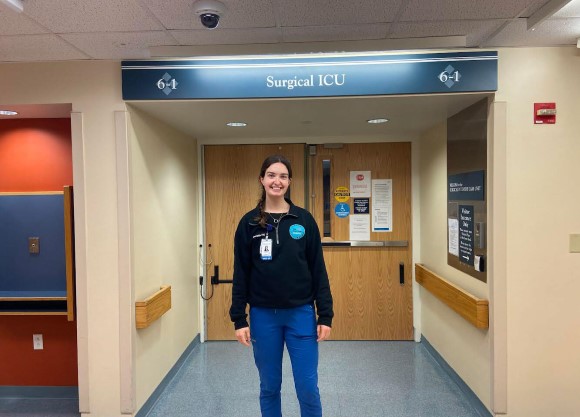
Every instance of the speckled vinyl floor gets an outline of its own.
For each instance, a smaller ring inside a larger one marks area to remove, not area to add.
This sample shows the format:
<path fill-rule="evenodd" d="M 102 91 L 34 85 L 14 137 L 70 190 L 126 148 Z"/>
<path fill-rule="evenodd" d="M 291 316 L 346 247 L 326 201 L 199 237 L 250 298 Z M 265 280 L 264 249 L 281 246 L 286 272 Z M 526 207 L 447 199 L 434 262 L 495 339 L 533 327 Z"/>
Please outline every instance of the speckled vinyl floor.
<path fill-rule="evenodd" d="M 328 341 L 320 345 L 319 383 L 324 417 L 481 417 L 477 410 L 471 405 L 457 385 L 440 367 L 421 344 L 413 342 L 350 342 Z M 197 346 L 176 376 L 152 408 L 147 417 L 180 417 L 185 416 L 208 417 L 260 417 L 258 394 L 259 390 L 258 374 L 253 361 L 252 350 L 234 342 L 209 342 Z M 289 358 L 286 353 L 284 358 L 282 396 L 283 417 L 300 417 L 298 402 L 295 394 Z"/>
<path fill-rule="evenodd" d="M 319 385 L 322 399 L 324 417 L 482 417 L 476 408 L 471 404 L 455 382 L 447 375 L 422 344 L 413 342 L 352 342 L 328 341 L 320 345 Z M 254 364 L 251 348 L 246 348 L 236 342 L 209 342 L 197 345 L 145 417 L 260 417 L 258 394 L 259 390 L 258 374 Z M 30 399 L 22 400 L 0 399 L 0 416 L 21 417 L 78 417 L 78 400 L 64 400 Z M 282 405 L 283 417 L 300 417 L 299 408 L 294 389 L 289 358 L 285 353 L 283 370 Z"/>

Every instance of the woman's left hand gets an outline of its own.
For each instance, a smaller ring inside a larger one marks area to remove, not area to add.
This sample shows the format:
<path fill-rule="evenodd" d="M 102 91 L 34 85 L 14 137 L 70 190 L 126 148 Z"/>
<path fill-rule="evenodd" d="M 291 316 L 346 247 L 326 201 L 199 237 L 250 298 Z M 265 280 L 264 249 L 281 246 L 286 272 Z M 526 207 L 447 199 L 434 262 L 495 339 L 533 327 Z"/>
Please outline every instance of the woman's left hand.
<path fill-rule="evenodd" d="M 317 337 L 317 342 L 320 342 L 327 339 L 330 335 L 331 331 L 331 327 L 330 327 L 323 325 L 318 325 L 317 328 L 317 333 L 318 339 Z"/>

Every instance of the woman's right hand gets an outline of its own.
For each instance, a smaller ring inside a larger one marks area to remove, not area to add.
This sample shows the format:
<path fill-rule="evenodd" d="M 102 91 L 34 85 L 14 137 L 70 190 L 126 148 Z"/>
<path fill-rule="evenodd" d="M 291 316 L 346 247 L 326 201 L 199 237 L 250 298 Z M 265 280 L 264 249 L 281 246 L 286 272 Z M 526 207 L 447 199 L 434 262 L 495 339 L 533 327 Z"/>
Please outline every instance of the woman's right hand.
<path fill-rule="evenodd" d="M 250 331 L 249 327 L 244 327 L 246 328 L 241 328 L 236 330 L 235 333 L 237 340 L 242 344 L 246 346 L 250 346 Z"/>

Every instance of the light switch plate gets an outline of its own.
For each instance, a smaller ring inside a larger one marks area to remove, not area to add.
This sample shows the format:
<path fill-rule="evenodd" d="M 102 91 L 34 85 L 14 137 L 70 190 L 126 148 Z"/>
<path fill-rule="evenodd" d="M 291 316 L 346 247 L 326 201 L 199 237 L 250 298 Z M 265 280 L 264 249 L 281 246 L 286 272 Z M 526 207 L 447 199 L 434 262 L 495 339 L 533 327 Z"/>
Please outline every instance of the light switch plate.
<path fill-rule="evenodd" d="M 569 249 L 570 253 L 580 253 L 580 234 L 570 234 L 570 242 Z"/>

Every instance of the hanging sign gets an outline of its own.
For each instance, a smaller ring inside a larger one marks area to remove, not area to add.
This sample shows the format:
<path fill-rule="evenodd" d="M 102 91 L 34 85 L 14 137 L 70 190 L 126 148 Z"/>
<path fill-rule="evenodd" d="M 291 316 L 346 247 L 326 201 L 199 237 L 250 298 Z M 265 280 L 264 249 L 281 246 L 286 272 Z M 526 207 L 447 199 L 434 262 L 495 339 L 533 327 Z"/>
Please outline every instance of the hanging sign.
<path fill-rule="evenodd" d="M 122 91 L 124 100 L 157 100 L 320 97 L 445 93 L 497 91 L 497 51 L 463 52 L 412 54 L 369 53 L 361 54 L 321 54 L 224 58 L 219 57 L 179 60 L 122 61 Z"/>

